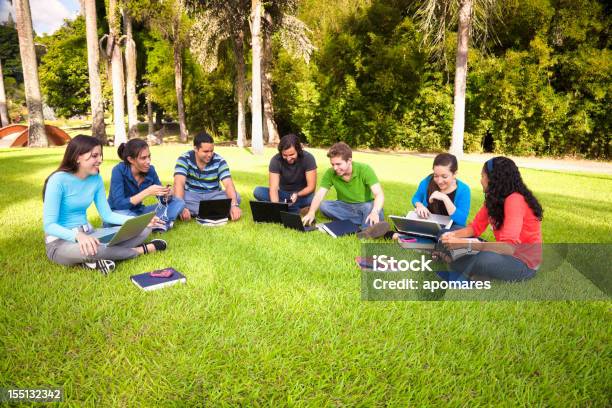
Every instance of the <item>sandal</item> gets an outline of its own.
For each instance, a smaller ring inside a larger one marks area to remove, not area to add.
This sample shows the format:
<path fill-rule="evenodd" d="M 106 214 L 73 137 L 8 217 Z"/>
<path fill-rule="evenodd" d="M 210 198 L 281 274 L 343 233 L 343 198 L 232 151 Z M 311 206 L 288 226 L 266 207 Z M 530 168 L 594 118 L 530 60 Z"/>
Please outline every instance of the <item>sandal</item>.
<path fill-rule="evenodd" d="M 141 244 L 140 246 L 143 250 L 143 254 L 148 254 L 149 252 L 148 248 L 148 244 L 153 244 L 155 248 L 155 251 L 162 251 L 166 249 L 167 247 L 167 243 L 165 240 L 161 239 L 155 239 L 151 241 L 146 243 Z"/>

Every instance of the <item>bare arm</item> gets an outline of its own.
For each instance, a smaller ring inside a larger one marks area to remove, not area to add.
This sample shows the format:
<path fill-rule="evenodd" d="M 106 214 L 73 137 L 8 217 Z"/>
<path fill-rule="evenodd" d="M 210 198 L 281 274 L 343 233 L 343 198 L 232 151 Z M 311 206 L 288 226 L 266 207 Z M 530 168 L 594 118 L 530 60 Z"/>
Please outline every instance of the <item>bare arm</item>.
<path fill-rule="evenodd" d="M 446 233 L 441 237 L 441 241 L 448 247 L 453 249 L 466 248 L 470 245 L 473 250 L 478 251 L 487 251 L 499 253 L 499 254 L 512 255 L 515 250 L 515 246 L 501 242 L 483 242 L 479 241 L 477 242 L 470 240 L 474 235 L 474 231 L 471 225 L 464 228 Z"/>
<path fill-rule="evenodd" d="M 185 187 L 186 177 L 183 175 L 178 175 L 178 174 L 174 176 L 174 196 L 181 199 L 184 199 L 185 193 Z"/>
<path fill-rule="evenodd" d="M 226 194 L 231 200 L 231 204 L 230 215 L 232 220 L 234 221 L 239 219 L 241 215 L 241 210 L 238 205 L 237 193 L 231 177 L 228 177 L 224 179 L 223 178 L 222 182 L 224 186 Z"/>
<path fill-rule="evenodd" d="M 269 190 L 270 200 L 273 202 L 278 202 L 279 200 L 279 193 L 280 174 L 271 172 L 269 174 Z"/>
<path fill-rule="evenodd" d="M 306 174 L 306 179 L 307 183 L 306 187 L 305 187 L 297 193 L 298 197 L 303 197 L 307 196 L 313 192 L 314 192 L 316 185 L 317 176 L 317 172 L 316 169 L 312 169 L 314 170 L 307 171 Z"/>
<path fill-rule="evenodd" d="M 185 190 L 186 176 L 178 174 L 174 176 L 174 196 L 184 200 L 185 194 Z M 188 208 L 186 207 L 181 211 L 180 217 L 183 221 L 187 221 L 191 219 L 191 214 Z"/>
<path fill-rule="evenodd" d="M 302 220 L 305 225 L 312 223 L 315 219 L 315 215 L 328 191 L 329 190 L 322 187 L 317 191 L 314 197 L 310 206 L 308 213 L 304 216 Z"/>
<path fill-rule="evenodd" d="M 373 207 L 371 212 L 366 219 L 366 223 L 368 223 L 371 225 L 375 224 L 381 221 L 379 217 L 379 213 L 382 209 L 384 205 L 384 194 L 380 182 L 371 186 L 371 190 L 374 196 L 374 202 Z"/>

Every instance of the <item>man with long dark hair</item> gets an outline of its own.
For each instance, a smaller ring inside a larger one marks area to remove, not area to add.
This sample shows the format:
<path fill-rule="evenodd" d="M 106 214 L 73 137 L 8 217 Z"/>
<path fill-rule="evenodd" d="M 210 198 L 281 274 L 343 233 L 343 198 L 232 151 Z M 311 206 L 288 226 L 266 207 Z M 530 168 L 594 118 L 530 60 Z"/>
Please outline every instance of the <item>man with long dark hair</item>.
<path fill-rule="evenodd" d="M 281 138 L 278 148 L 279 153 L 272 157 L 269 166 L 269 187 L 257 186 L 253 193 L 255 199 L 259 201 L 286 202 L 290 204 L 289 210 L 297 213 L 300 209 L 310 207 L 316 185 L 316 173 L 317 165 L 313 155 L 303 150 L 299 137 L 294 134 L 287 134 Z"/>

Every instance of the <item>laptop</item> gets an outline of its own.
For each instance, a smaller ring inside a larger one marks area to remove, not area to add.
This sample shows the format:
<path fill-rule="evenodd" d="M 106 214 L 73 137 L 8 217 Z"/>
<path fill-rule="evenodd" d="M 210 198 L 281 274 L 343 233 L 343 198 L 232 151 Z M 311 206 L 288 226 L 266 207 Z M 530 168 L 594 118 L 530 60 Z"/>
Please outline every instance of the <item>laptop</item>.
<path fill-rule="evenodd" d="M 281 218 L 281 211 L 285 212 L 289 212 L 289 204 L 285 203 L 277 203 L 265 201 L 259 201 L 251 200 L 250 205 L 254 222 L 273 223 L 277 223 L 282 224 L 283 222 Z"/>
<path fill-rule="evenodd" d="M 303 232 L 308 232 L 313 231 L 319 229 L 314 226 L 304 226 L 300 215 L 295 213 L 291 213 L 283 211 L 280 212 L 282 222 L 285 227 L 297 230 Z"/>
<path fill-rule="evenodd" d="M 452 224 L 450 217 L 437 215 L 432 215 L 430 218 L 426 219 L 419 218 L 414 212 L 410 212 L 407 217 L 403 217 L 392 215 L 389 217 L 393 222 L 398 231 L 407 234 L 432 238 L 436 238 L 442 229 L 448 229 Z"/>
<path fill-rule="evenodd" d="M 227 199 L 205 200 L 200 201 L 199 209 L 198 213 L 197 218 L 204 220 L 218 220 L 230 218 L 229 217 L 231 206 L 231 199 Z"/>
<path fill-rule="evenodd" d="M 108 246 L 113 246 L 137 236 L 146 228 L 155 215 L 155 212 L 149 212 L 132 218 L 128 220 L 122 225 L 119 227 L 115 227 L 116 231 L 110 233 L 107 231 L 100 230 L 90 235 L 99 239 L 99 242 Z M 96 234 L 99 233 L 105 233 L 105 235 L 99 236 Z"/>

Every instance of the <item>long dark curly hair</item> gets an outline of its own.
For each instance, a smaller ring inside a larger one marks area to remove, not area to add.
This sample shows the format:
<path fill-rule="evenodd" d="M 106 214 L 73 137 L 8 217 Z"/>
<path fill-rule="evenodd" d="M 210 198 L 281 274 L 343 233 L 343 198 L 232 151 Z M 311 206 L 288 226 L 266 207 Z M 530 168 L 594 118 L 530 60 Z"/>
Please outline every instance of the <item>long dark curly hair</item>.
<path fill-rule="evenodd" d="M 494 227 L 498 230 L 503 225 L 505 216 L 504 211 L 504 204 L 507 197 L 514 192 L 520 193 L 524 198 L 529 207 L 537 218 L 541 221 L 543 217 L 543 210 L 537 199 L 524 183 L 521 176 L 518 168 L 512 160 L 506 157 L 498 156 L 489 160 L 484 164 L 483 169 L 488 178 L 488 184 L 485 194 L 485 204 Z"/>

